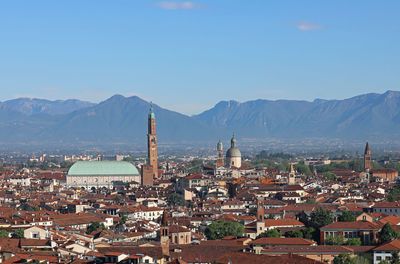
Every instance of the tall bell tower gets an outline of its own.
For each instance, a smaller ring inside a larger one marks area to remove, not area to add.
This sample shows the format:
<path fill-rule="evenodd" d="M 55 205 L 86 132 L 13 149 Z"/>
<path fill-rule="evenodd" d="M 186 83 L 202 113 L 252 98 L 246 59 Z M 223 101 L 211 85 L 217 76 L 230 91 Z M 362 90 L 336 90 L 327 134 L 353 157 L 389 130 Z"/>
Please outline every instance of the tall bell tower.
<path fill-rule="evenodd" d="M 364 154 L 364 169 L 365 171 L 369 171 L 372 168 L 371 163 L 371 153 L 368 141 L 367 140 Z"/>
<path fill-rule="evenodd" d="M 223 157 L 224 157 L 223 150 L 223 146 L 221 141 L 219 141 L 217 145 L 217 166 L 216 166 L 217 168 L 222 167 L 224 166 L 224 162 Z"/>
<path fill-rule="evenodd" d="M 151 105 L 148 117 L 148 135 L 147 133 L 148 141 L 148 165 L 152 167 L 153 175 L 154 179 L 158 177 L 158 167 L 157 146 L 157 137 L 156 132 L 155 115 L 153 110 L 153 106 L 151 103 Z"/>

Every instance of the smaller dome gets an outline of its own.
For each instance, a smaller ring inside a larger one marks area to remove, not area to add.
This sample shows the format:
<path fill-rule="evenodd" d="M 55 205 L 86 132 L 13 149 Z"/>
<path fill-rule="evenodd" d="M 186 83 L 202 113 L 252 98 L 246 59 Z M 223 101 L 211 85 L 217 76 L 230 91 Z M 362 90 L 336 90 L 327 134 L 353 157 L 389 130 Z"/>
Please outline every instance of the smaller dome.
<path fill-rule="evenodd" d="M 235 147 L 231 147 L 226 153 L 226 157 L 228 158 L 235 157 L 241 157 L 241 153 L 239 149 Z"/>
<path fill-rule="evenodd" d="M 231 145 L 232 147 L 236 147 L 236 139 L 234 135 L 233 136 L 231 140 Z"/>
<path fill-rule="evenodd" d="M 223 149 L 223 145 L 221 141 L 220 140 L 217 144 L 217 150 L 222 150 Z"/>

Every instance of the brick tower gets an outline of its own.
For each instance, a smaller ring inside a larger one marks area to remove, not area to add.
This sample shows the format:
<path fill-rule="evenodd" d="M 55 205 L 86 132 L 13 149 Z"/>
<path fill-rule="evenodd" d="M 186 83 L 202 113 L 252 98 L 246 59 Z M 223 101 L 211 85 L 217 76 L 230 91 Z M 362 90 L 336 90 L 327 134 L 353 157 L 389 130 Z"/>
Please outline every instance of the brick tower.
<path fill-rule="evenodd" d="M 371 163 L 371 153 L 368 141 L 367 141 L 364 154 L 364 170 L 366 171 L 368 171 L 372 168 Z"/>
<path fill-rule="evenodd" d="M 264 232 L 265 228 L 265 218 L 264 213 L 265 215 L 264 208 L 264 201 L 260 200 L 257 200 L 257 215 L 256 230 L 256 234 L 257 236 Z"/>
<path fill-rule="evenodd" d="M 166 211 L 164 209 L 163 215 L 161 220 L 160 235 L 160 240 L 162 252 L 163 256 L 169 256 L 169 244 L 170 240 L 169 235 L 169 230 L 168 215 Z"/>
<path fill-rule="evenodd" d="M 223 159 L 224 155 L 223 150 L 223 146 L 221 141 L 219 141 L 217 145 L 217 162 L 216 166 L 217 168 L 225 166 L 224 165 L 224 161 Z"/>
<path fill-rule="evenodd" d="M 148 117 L 148 135 L 147 133 L 148 141 L 148 165 L 152 167 L 153 175 L 154 179 L 158 177 L 158 168 L 157 147 L 157 137 L 156 132 L 155 115 L 153 111 L 153 107 L 151 103 L 150 111 Z"/>

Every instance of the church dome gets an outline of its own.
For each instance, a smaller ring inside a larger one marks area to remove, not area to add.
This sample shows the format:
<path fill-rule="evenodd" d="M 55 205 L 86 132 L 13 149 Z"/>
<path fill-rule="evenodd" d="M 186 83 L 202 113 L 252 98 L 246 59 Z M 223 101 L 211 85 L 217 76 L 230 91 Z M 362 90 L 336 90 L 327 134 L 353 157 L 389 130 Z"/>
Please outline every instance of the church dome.
<path fill-rule="evenodd" d="M 236 157 L 241 157 L 241 153 L 239 149 L 235 147 L 231 147 L 231 148 L 227 150 L 226 155 L 227 158 Z"/>
<path fill-rule="evenodd" d="M 234 135 L 233 136 L 231 140 L 231 149 L 230 147 L 226 153 L 226 157 L 228 158 L 235 157 L 241 157 L 241 153 L 239 149 L 236 146 L 236 139 Z"/>

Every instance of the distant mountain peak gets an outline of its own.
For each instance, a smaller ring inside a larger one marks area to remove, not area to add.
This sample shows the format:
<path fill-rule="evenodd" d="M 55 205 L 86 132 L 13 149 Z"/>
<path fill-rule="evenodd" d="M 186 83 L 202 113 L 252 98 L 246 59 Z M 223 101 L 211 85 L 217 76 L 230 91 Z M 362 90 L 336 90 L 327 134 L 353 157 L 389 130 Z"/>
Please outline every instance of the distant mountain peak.
<path fill-rule="evenodd" d="M 67 114 L 83 108 L 89 107 L 95 104 L 86 101 L 82 101 L 74 99 L 62 100 L 58 100 L 52 101 L 47 99 L 31 98 L 17 98 L 3 102 L 3 106 L 4 105 L 11 109 L 15 111 L 29 116 L 38 114 L 59 115 Z"/>

